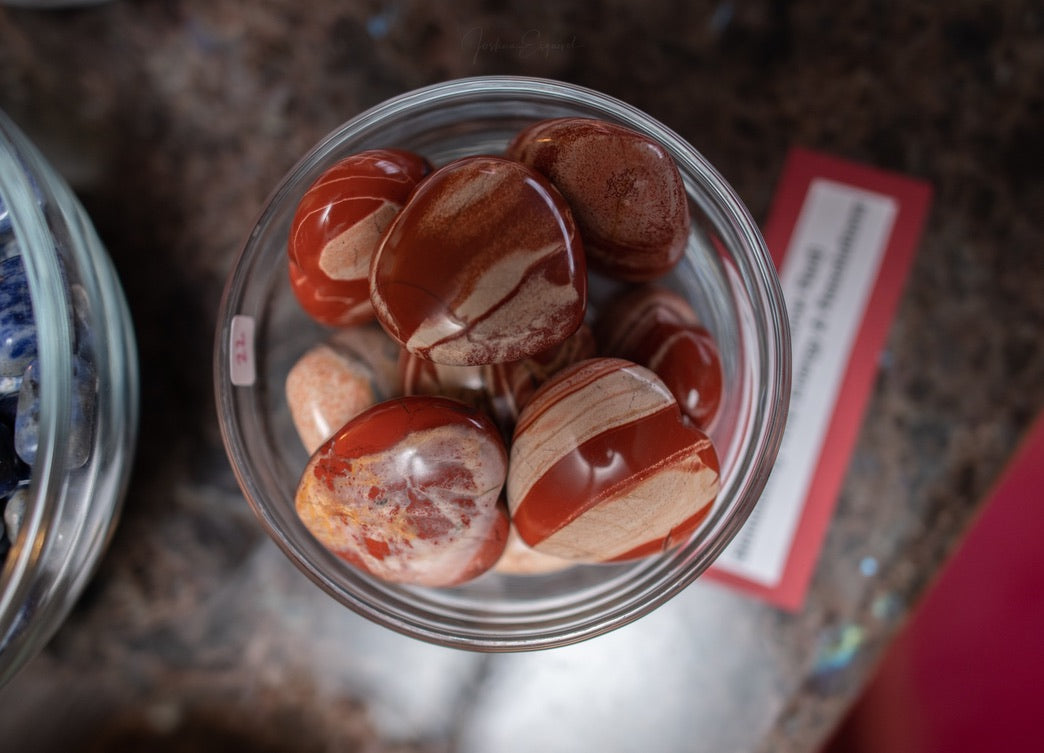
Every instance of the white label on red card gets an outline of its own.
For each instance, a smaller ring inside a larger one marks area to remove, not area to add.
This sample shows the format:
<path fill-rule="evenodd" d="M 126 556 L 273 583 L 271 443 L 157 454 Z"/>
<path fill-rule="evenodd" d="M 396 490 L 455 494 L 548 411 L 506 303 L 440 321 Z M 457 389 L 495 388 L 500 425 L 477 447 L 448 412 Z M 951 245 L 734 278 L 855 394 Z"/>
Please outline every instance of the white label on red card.
<path fill-rule="evenodd" d="M 791 323 L 793 363 L 790 414 L 776 463 L 763 496 L 748 523 L 715 565 L 767 586 L 775 586 L 781 579 L 848 360 L 898 211 L 893 198 L 820 178 L 812 182 L 779 276 Z"/>
<path fill-rule="evenodd" d="M 923 181 L 796 147 L 789 152 L 763 234 L 778 270 L 792 328 L 793 376 L 791 408 L 778 459 L 764 493 L 743 529 L 706 575 L 790 610 L 801 607 L 828 528 L 875 379 L 880 356 L 928 210 L 932 188 Z"/>

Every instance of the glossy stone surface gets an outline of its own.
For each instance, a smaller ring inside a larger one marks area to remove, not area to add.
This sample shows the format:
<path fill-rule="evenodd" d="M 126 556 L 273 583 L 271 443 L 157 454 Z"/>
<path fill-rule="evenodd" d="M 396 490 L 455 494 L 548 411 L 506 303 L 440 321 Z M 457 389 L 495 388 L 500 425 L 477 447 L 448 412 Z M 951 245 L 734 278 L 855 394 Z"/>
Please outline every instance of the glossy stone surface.
<path fill-rule="evenodd" d="M 321 175 L 302 197 L 292 222 L 288 243 L 290 284 L 302 307 L 316 320 L 332 326 L 347 326 L 372 319 L 368 285 L 370 262 L 381 235 L 419 181 L 431 170 L 424 158 L 402 150 L 382 149 L 361 152 L 343 159 Z"/>
<path fill-rule="evenodd" d="M 585 360 L 563 371 L 542 387 L 522 412 L 513 438 L 507 487 L 508 502 L 516 529 L 523 540 L 537 551 L 572 560 L 589 561 L 624 560 L 655 553 L 681 543 L 702 522 L 719 490 L 719 465 L 714 446 L 706 434 L 683 419 L 672 394 L 652 371 L 623 359 L 599 358 Z"/>
<path fill-rule="evenodd" d="M 643 285 L 623 295 L 601 313 L 596 330 L 602 354 L 636 362 L 651 369 L 660 377 L 675 396 L 684 414 L 699 427 L 708 430 L 713 426 L 721 405 L 724 377 L 719 349 L 711 333 L 700 324 L 698 316 L 683 297 L 665 288 L 653 285 Z"/>
<path fill-rule="evenodd" d="M 37 350 L 36 329 L 26 272 L 20 255 L 0 260 L 0 376 L 20 376 L 28 364 L 35 358 Z"/>
<path fill-rule="evenodd" d="M 302 477 L 295 499 L 297 513 L 308 530 L 328 549 L 352 565 L 387 581 L 432 586 L 451 586 L 470 580 L 490 568 L 503 552 L 510 524 L 501 496 L 506 474 L 507 453 L 496 429 L 486 416 L 458 401 L 441 397 L 413 396 L 382 402 L 351 420 L 314 454 Z"/>
<path fill-rule="evenodd" d="M 508 439 L 511 435 L 521 410 L 540 386 L 561 369 L 595 354 L 595 343 L 591 328 L 583 322 L 575 333 L 561 343 L 531 357 L 517 361 L 476 366 L 455 366 L 438 364 L 403 350 L 399 365 L 403 394 L 443 395 L 460 400 L 479 409 L 491 417 Z"/>
<path fill-rule="evenodd" d="M 525 163 L 549 178 L 569 201 L 581 231 L 590 267 L 619 280 L 648 281 L 668 273 L 683 255 L 690 225 L 687 197 L 676 164 L 661 144 L 628 128 L 604 121 L 582 118 L 561 118 L 537 122 L 520 132 L 505 151 L 508 157 Z"/>
<path fill-rule="evenodd" d="M 97 397 L 97 377 L 89 361 L 75 354 L 72 358 L 72 382 L 73 390 L 70 403 L 72 412 L 70 417 L 69 434 L 66 440 L 67 455 L 65 461 L 68 468 L 82 467 L 90 457 L 94 428 Z M 40 377 L 38 364 L 35 360 L 26 369 L 19 394 L 14 429 L 15 449 L 21 459 L 30 466 L 35 464 L 39 441 L 40 403 Z"/>
<path fill-rule="evenodd" d="M 379 326 L 372 322 L 337 331 L 324 342 L 312 347 L 300 357 L 288 373 L 285 388 L 287 401 L 295 427 L 309 455 L 350 419 L 379 402 L 401 394 L 398 366 L 398 360 L 401 349 Z"/>
<path fill-rule="evenodd" d="M 522 359 L 554 346 L 571 335 L 583 320 L 587 297 L 586 268 L 582 246 L 569 206 L 548 180 L 519 163 L 496 157 L 469 157 L 453 161 L 433 173 L 420 186 L 389 227 L 375 255 L 371 271 L 371 297 L 379 322 L 409 351 L 440 364 L 477 365 Z"/>

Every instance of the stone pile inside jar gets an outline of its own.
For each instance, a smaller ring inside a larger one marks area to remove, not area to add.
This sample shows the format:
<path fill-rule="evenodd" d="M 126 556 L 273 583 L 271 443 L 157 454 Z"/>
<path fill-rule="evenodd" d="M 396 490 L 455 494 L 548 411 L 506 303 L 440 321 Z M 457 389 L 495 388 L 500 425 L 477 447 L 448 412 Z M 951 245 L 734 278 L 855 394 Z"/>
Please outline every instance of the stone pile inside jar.
<path fill-rule="evenodd" d="M 36 461 L 40 434 L 40 370 L 38 354 L 37 329 L 22 250 L 4 202 L 0 198 L 0 514 L 0 569 L 21 528 L 28 509 L 32 468 Z M 72 356 L 74 393 L 71 405 L 73 409 L 67 440 L 69 452 L 67 459 L 70 467 L 82 467 L 89 457 L 93 427 L 94 379 L 89 360 L 82 354 L 89 337 L 84 312 L 85 302 L 78 285 L 72 287 L 73 316 L 72 327 L 76 348 Z"/>
<path fill-rule="evenodd" d="M 491 569 L 516 574 L 547 572 L 573 564 L 623 561 L 662 552 L 684 542 L 706 517 L 719 490 L 719 462 L 708 433 L 717 416 L 723 388 L 718 347 L 686 299 L 658 282 L 682 259 L 691 228 L 687 197 L 677 167 L 661 144 L 622 126 L 592 119 L 566 118 L 537 122 L 517 135 L 502 155 L 464 156 L 434 170 L 423 156 L 396 149 L 371 150 L 347 157 L 326 171 L 305 193 L 294 216 L 288 244 L 290 284 L 303 310 L 334 332 L 302 355 L 288 374 L 285 393 L 295 425 L 309 456 L 294 502 L 301 521 L 319 542 L 344 561 L 387 581 L 440 587 L 461 584 Z M 609 304 L 588 306 L 588 283 L 596 278 L 616 285 Z"/>

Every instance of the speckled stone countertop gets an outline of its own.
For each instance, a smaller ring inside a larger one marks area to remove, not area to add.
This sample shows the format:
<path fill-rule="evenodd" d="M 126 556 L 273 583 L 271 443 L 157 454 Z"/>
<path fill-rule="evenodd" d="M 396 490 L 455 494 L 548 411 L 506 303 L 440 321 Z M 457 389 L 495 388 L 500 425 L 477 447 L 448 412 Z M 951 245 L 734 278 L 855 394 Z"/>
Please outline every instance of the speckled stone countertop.
<path fill-rule="evenodd" d="M 116 262 L 137 324 L 144 391 L 141 442 L 121 524 L 90 588 L 48 647 L 0 692 L 0 745 L 6 750 L 233 750 L 488 751 L 810 751 L 828 734 L 960 535 L 1032 417 L 1044 404 L 1044 186 L 1039 173 L 1044 160 L 1044 12 L 1034 2 L 743 2 L 458 3 L 192 0 L 114 2 L 66 12 L 0 9 L 0 106 L 28 133 L 79 193 Z M 627 628 L 575 647 L 525 655 L 474 655 L 421 644 L 377 628 L 332 603 L 286 561 L 253 519 L 224 457 L 213 405 L 211 359 L 216 310 L 225 275 L 267 193 L 299 156 L 331 128 L 390 95 L 440 80 L 484 73 L 543 75 L 602 89 L 651 113 L 695 144 L 735 187 L 756 218 L 764 219 L 787 147 L 798 144 L 926 179 L 935 186 L 932 211 L 884 352 L 868 410 L 804 610 L 787 614 L 713 583 L 698 582 L 674 601 Z"/>

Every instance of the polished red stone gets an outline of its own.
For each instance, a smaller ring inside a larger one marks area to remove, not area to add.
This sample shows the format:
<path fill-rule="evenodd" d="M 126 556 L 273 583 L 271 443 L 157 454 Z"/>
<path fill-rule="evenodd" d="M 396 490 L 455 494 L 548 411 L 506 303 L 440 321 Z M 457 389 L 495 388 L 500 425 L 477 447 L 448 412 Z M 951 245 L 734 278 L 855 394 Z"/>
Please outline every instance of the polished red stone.
<path fill-rule="evenodd" d="M 451 365 L 476 365 L 519 360 L 548 349 L 572 335 L 584 318 L 587 288 L 585 259 L 569 206 L 547 179 L 519 163 L 496 157 L 468 157 L 451 162 L 428 176 L 387 229 L 372 261 L 370 297 L 379 320 L 389 333 L 409 351 L 434 362 Z"/>
<path fill-rule="evenodd" d="M 715 449 L 707 434 L 683 419 L 673 396 L 659 378 L 645 367 L 620 359 L 599 357 L 581 362 L 560 372 L 542 387 L 523 410 L 513 438 L 507 483 L 507 497 L 516 530 L 524 542 L 540 553 L 584 562 L 624 560 L 656 553 L 680 544 L 698 527 L 710 509 L 719 487 L 719 465 Z"/>
<path fill-rule="evenodd" d="M 561 118 L 536 122 L 519 133 L 506 150 L 507 157 L 523 162 L 549 178 L 570 203 L 580 229 L 591 269 L 625 281 L 647 281 L 663 276 L 673 268 L 683 255 L 690 228 L 689 202 L 675 161 L 662 145 L 649 137 L 617 124 L 586 118 Z"/>
<path fill-rule="evenodd" d="M 315 452 L 303 473 L 295 498 L 296 511 L 307 529 L 330 551 L 360 569 L 387 581 L 430 586 L 451 586 L 470 580 L 493 566 L 505 547 L 510 523 L 501 493 L 506 473 L 507 454 L 497 430 L 488 419 L 475 410 L 449 398 L 418 396 L 399 398 L 380 403 L 352 419 Z"/>
<path fill-rule="evenodd" d="M 329 338 L 306 351 L 295 363 L 288 373 L 285 385 L 286 398 L 293 422 L 304 447 L 310 455 L 338 429 L 351 418 L 377 403 L 402 394 L 398 365 L 400 349 L 374 321 L 364 324 L 337 330 Z"/>
<path fill-rule="evenodd" d="M 481 410 L 493 419 L 507 438 L 511 436 L 520 411 L 540 386 L 561 369 L 578 361 L 595 355 L 595 343 L 591 328 L 583 322 L 575 333 L 558 345 L 528 358 L 516 361 L 475 366 L 455 366 L 438 364 L 402 350 L 399 362 L 400 378 L 403 394 L 443 395 L 460 400 Z"/>
<path fill-rule="evenodd" d="M 712 335 L 700 324 L 698 316 L 683 297 L 663 287 L 652 285 L 643 285 L 618 298 L 600 313 L 596 329 L 601 354 L 631 360 L 649 368 L 659 376 L 675 396 L 684 414 L 699 427 L 709 431 L 720 411 L 724 381 L 720 352 Z"/>
<path fill-rule="evenodd" d="M 334 326 L 350 325 L 373 319 L 368 278 L 370 262 L 380 236 L 419 181 L 432 169 L 423 157 L 402 150 L 382 149 L 361 152 L 345 158 L 323 173 L 304 194 L 297 207 L 288 239 L 289 272 L 292 290 L 305 311 L 319 322 Z"/>

